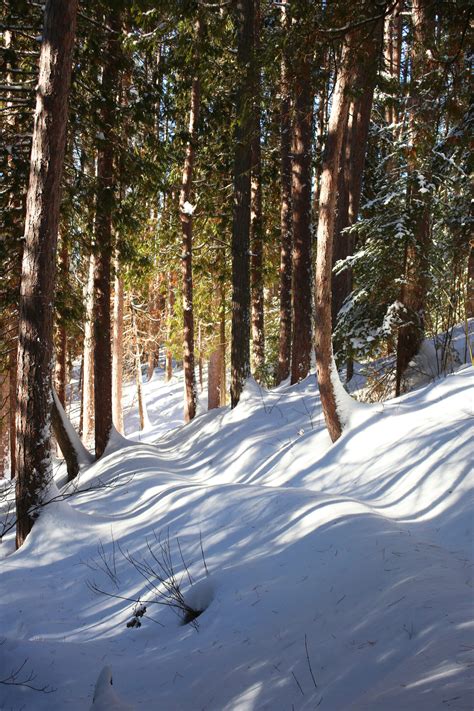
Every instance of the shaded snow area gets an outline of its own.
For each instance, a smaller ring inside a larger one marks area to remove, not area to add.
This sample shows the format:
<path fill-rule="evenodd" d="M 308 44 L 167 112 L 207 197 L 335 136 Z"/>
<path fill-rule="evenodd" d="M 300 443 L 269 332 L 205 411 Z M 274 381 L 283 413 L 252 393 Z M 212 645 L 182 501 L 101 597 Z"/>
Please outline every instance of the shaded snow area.
<path fill-rule="evenodd" d="M 0 675 L 2 680 L 28 660 L 16 678 L 19 682 L 34 673 L 33 687 L 47 687 L 48 694 L 22 686 L 0 685 L 0 708 L 39 711 L 74 711 L 128 709 L 175 711 L 315 710 L 442 711 L 473 708 L 472 470 L 473 367 L 464 367 L 443 380 L 386 403 L 354 407 L 342 438 L 332 446 L 325 430 L 314 375 L 296 386 L 266 391 L 250 380 L 235 411 L 224 408 L 200 415 L 189 425 L 176 427 L 182 417 L 182 377 L 165 384 L 159 371 L 145 389 L 151 425 L 136 444 L 116 436 L 107 456 L 81 473 L 74 496 L 47 505 L 22 549 L 2 560 Z M 130 407 L 126 429 L 128 439 L 137 438 L 134 410 Z M 11 550 L 12 538 L 5 539 L 0 551 Z"/>

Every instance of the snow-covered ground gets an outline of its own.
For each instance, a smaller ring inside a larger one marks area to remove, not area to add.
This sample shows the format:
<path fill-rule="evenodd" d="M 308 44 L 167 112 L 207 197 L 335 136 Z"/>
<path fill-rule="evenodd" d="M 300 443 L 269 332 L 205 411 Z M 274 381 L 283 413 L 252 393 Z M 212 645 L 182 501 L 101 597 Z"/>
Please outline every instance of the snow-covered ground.
<path fill-rule="evenodd" d="M 151 426 L 139 435 L 131 389 L 128 393 L 126 435 L 136 443 L 116 441 L 109 454 L 81 474 L 73 497 L 47 505 L 22 549 L 2 560 L 0 607 L 0 680 L 24 665 L 15 678 L 48 690 L 49 694 L 22 686 L 0 685 L 0 709 L 82 711 L 92 709 L 136 708 L 151 711 L 349 710 L 460 710 L 473 708 L 474 634 L 472 572 L 472 440 L 474 369 L 463 366 L 456 374 L 393 401 L 353 407 L 349 427 L 333 446 L 325 430 L 314 375 L 296 386 L 266 391 L 250 380 L 238 408 L 209 411 L 182 427 L 182 381 L 180 373 L 167 385 L 158 371 L 145 389 Z M 173 608 L 157 604 L 152 572 L 167 564 L 167 547 L 186 605 L 203 611 L 193 624 L 184 624 Z M 127 627 L 139 599 L 147 608 L 140 627 Z M 11 533 L 1 545 L 0 552 L 12 550 Z"/>

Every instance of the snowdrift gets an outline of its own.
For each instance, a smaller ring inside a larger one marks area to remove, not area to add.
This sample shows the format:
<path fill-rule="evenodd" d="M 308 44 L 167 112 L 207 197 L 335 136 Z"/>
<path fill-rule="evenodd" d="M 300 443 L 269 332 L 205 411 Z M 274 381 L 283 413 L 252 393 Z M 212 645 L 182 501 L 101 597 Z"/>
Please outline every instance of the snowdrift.
<path fill-rule="evenodd" d="M 16 681 L 34 672 L 33 687 L 47 687 L 48 694 L 23 686 L 0 685 L 0 709 L 90 710 L 100 669 L 113 673 L 113 693 L 104 686 L 111 708 L 177 711 L 230 711 L 310 709 L 338 710 L 465 709 L 473 708 L 472 535 L 472 427 L 474 370 L 468 366 L 448 378 L 388 403 L 353 408 L 348 429 L 334 446 L 326 435 L 314 375 L 297 386 L 265 391 L 250 380 L 238 408 L 211 411 L 149 443 L 154 433 L 164 431 L 158 403 L 166 402 L 166 419 L 173 419 L 171 388 L 183 387 L 178 380 L 167 387 L 157 376 L 148 386 L 147 398 L 155 425 L 147 433 L 148 443 L 117 442 L 108 455 L 81 473 L 72 496 L 47 505 L 23 548 L 2 560 L 0 678 L 4 679 L 28 660 Z M 176 608 L 159 604 L 149 566 L 158 571 L 168 555 L 184 601 L 202 614 L 188 625 Z M 139 601 L 146 609 L 139 626 L 127 627 Z"/>

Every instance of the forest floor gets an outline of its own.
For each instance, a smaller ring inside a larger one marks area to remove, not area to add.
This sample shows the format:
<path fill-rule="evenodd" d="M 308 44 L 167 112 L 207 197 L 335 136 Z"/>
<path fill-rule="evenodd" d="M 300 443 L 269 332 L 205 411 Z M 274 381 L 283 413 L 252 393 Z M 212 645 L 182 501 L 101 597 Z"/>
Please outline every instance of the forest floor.
<path fill-rule="evenodd" d="M 159 370 L 145 387 L 150 425 L 139 434 L 130 386 L 125 439 L 115 438 L 106 456 L 81 473 L 72 493 L 47 505 L 22 549 L 12 554 L 12 533 L 2 543 L 0 614 L 0 680 L 11 676 L 18 685 L 0 684 L 0 708 L 33 711 L 85 711 L 91 707 L 96 681 L 104 666 L 111 666 L 114 686 L 99 684 L 93 709 L 142 709 L 148 711 L 284 711 L 318 709 L 325 711 L 471 710 L 474 706 L 473 673 L 474 657 L 472 563 L 472 440 L 474 369 L 463 365 L 456 373 L 392 401 L 352 407 L 343 437 L 332 445 L 325 430 L 315 378 L 267 391 L 250 380 L 238 406 L 203 413 L 187 426 L 181 424 L 183 382 L 180 372 L 167 384 Z M 155 588 L 159 576 L 167 578 L 172 565 L 179 590 L 160 598 Z M 191 624 L 184 624 L 180 610 L 170 606 L 181 593 L 183 605 L 203 613 Z M 133 619 L 142 626 L 126 627 Z"/>

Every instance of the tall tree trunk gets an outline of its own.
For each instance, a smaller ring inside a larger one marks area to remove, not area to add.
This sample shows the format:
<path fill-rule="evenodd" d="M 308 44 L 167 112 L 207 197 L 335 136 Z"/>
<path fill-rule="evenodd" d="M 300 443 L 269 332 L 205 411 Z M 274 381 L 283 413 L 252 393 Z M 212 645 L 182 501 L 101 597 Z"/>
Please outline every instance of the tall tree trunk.
<path fill-rule="evenodd" d="M 17 479 L 16 488 L 17 522 L 16 539 L 17 547 L 21 546 L 33 525 L 35 516 L 52 477 L 51 458 L 51 369 L 53 350 L 53 309 L 57 236 L 59 217 L 61 182 L 65 148 L 67 113 L 77 9 L 77 0 L 47 0 L 45 10 L 31 156 L 21 283 L 18 360 L 17 451 Z"/>
<path fill-rule="evenodd" d="M 167 311 L 167 332 L 166 336 L 167 344 L 165 359 L 165 377 L 166 381 L 170 381 L 172 377 L 172 352 L 171 347 L 172 319 L 174 314 L 175 294 L 174 276 L 170 271 L 168 274 L 168 288 Z"/>
<path fill-rule="evenodd" d="M 412 222 L 412 237 L 407 241 L 405 259 L 405 276 L 401 291 L 401 302 L 405 308 L 406 318 L 398 333 L 396 371 L 396 396 L 402 392 L 402 378 L 411 361 L 418 352 L 424 337 L 424 311 L 428 286 L 429 258 L 431 238 L 430 233 L 430 191 L 425 192 L 419 181 L 419 174 L 424 175 L 426 182 L 430 179 L 428 162 L 433 146 L 435 133 L 434 129 L 436 118 L 433 102 L 435 95 L 432 83 L 428 75 L 433 67 L 432 50 L 434 40 L 435 18 L 435 10 L 431 0 L 413 0 L 412 8 L 413 38 L 411 77 L 411 114 L 410 118 L 411 136 L 411 155 L 409 160 L 410 182 L 408 199 Z"/>
<path fill-rule="evenodd" d="M 123 280 L 119 274 L 120 265 L 117 257 L 115 263 L 113 314 L 112 370 L 112 394 L 113 416 L 113 423 L 118 432 L 124 435 L 124 426 L 122 400 L 123 378 L 123 339 L 124 317 L 124 291 Z"/>
<path fill-rule="evenodd" d="M 294 107 L 292 153 L 293 265 L 292 285 L 293 293 L 293 323 L 291 377 L 291 384 L 297 383 L 309 374 L 312 342 L 311 244 L 312 240 L 311 223 L 311 158 L 313 93 L 311 87 L 311 54 L 303 53 L 296 61 L 297 69 L 294 80 Z"/>
<path fill-rule="evenodd" d="M 63 408 L 66 409 L 66 394 L 67 372 L 67 333 L 66 324 L 64 318 L 60 318 L 58 326 L 58 342 L 56 360 L 56 392 L 59 400 Z M 68 279 L 69 265 L 68 245 L 63 235 L 60 256 L 60 269 L 62 273 L 62 280 L 65 285 Z"/>
<path fill-rule="evenodd" d="M 292 274 L 292 226 L 291 193 L 292 176 L 291 169 L 291 101 L 287 52 L 285 48 L 282 56 L 280 74 L 280 92 L 281 96 L 280 113 L 280 184 L 281 196 L 280 229 L 280 318 L 277 384 L 288 377 L 290 372 L 291 352 L 292 317 L 292 296 L 291 292 Z M 286 0 L 282 2 L 282 23 L 285 33 L 288 31 L 289 21 Z"/>
<path fill-rule="evenodd" d="M 86 447 L 91 446 L 94 432 L 94 336 L 93 332 L 94 306 L 94 286 L 95 258 L 92 253 L 88 259 L 88 271 L 84 297 L 85 305 L 84 339 L 83 352 L 82 393 L 82 413 L 83 419 L 82 430 L 82 438 Z"/>
<path fill-rule="evenodd" d="M 9 374 L 9 416 L 10 446 L 10 475 L 12 479 L 16 477 L 17 471 L 17 436 L 16 415 L 18 408 L 17 396 L 18 374 L 18 345 L 16 341 L 10 351 L 8 368 Z"/>
<path fill-rule="evenodd" d="M 332 255 L 338 175 L 342 144 L 350 100 L 348 89 L 353 84 L 354 76 L 353 66 L 355 49 L 354 34 L 344 45 L 337 79 L 334 89 L 331 112 L 328 125 L 328 134 L 324 156 L 320 190 L 319 218 L 317 236 L 316 282 L 315 290 L 316 298 L 316 314 L 315 337 L 317 376 L 322 407 L 327 427 L 332 441 L 336 441 L 340 437 L 342 430 L 342 422 L 337 408 L 334 378 L 338 376 L 334 369 L 332 353 L 331 294 Z"/>
<path fill-rule="evenodd" d="M 338 180 L 337 215 L 335 226 L 333 246 L 333 265 L 339 260 L 343 260 L 353 253 L 354 243 L 352 235 L 342 232 L 348 227 L 352 226 L 357 220 L 360 203 L 372 105 L 380 53 L 382 48 L 381 23 L 377 26 L 378 36 L 374 36 L 373 41 L 367 42 L 367 51 L 359 70 L 358 85 L 355 89 L 359 96 L 351 102 L 343 139 Z M 338 313 L 352 289 L 352 269 L 346 268 L 345 270 L 332 276 L 332 324 L 335 329 Z"/>
<path fill-rule="evenodd" d="M 137 393 L 137 398 L 140 430 L 144 429 L 147 423 L 146 408 L 144 400 L 142 371 L 141 366 L 141 356 L 138 335 L 138 328 L 135 309 L 131 303 L 132 333 L 134 354 L 135 366 L 135 374 Z"/>
<path fill-rule="evenodd" d="M 200 391 L 201 393 L 203 389 L 203 346 L 202 329 L 202 325 L 199 320 L 198 327 L 198 379 Z"/>
<path fill-rule="evenodd" d="M 226 310 L 225 293 L 223 284 L 221 282 L 220 289 L 220 311 L 219 340 L 219 349 L 221 353 L 220 360 L 221 365 L 220 382 L 220 406 L 225 406 L 227 400 L 226 377 Z"/>
<path fill-rule="evenodd" d="M 232 229 L 232 331 L 231 354 L 231 406 L 234 407 L 238 404 L 245 381 L 250 372 L 250 280 L 249 269 L 250 225 L 250 188 L 251 154 L 253 74 L 254 66 L 253 58 L 254 34 L 254 0 L 235 0 L 234 4 L 237 35 L 237 77 L 235 142 L 233 184 L 234 203 Z"/>
<path fill-rule="evenodd" d="M 195 25 L 195 43 L 194 64 L 195 72 L 192 82 L 188 133 L 189 137 L 187 145 L 179 200 L 180 216 L 182 231 L 182 250 L 181 261 L 182 265 L 183 303 L 183 359 L 185 395 L 184 404 L 184 421 L 188 422 L 195 417 L 197 399 L 195 373 L 194 338 L 193 284 L 192 269 L 192 246 L 193 208 L 190 203 L 191 196 L 196 143 L 198 135 L 199 107 L 200 103 L 199 54 L 199 44 L 202 31 L 200 20 L 197 18 Z"/>
<path fill-rule="evenodd" d="M 260 66 L 255 67 L 254 105 L 253 109 L 254 127 L 252 136 L 251 155 L 252 168 L 251 173 L 251 206 L 250 229 L 251 261 L 250 265 L 251 287 L 252 349 L 253 368 L 258 377 L 265 359 L 264 320 L 263 258 L 263 249 L 262 183 L 261 148 L 261 89 Z M 256 59 L 260 54 L 260 0 L 254 0 L 255 15 L 254 20 L 254 50 Z"/>
<path fill-rule="evenodd" d="M 8 467 L 9 441 L 9 385 L 8 372 L 1 372 L 0 375 L 0 478 L 4 478 Z"/>
<path fill-rule="evenodd" d="M 466 318 L 474 318 L 474 240 L 471 239 L 470 244 L 468 258 L 466 298 L 466 305 L 465 310 Z"/>
<path fill-rule="evenodd" d="M 219 347 L 211 352 L 208 365 L 208 410 L 220 407 L 221 403 L 221 392 L 222 352 Z"/>
<path fill-rule="evenodd" d="M 116 113 L 115 107 L 118 88 L 118 48 L 120 25 L 118 12 L 110 12 L 108 23 L 111 29 L 104 58 L 102 81 L 101 121 L 103 137 L 98 145 L 97 162 L 97 195 L 95 229 L 96 252 L 94 286 L 95 290 L 94 319 L 94 396 L 95 418 L 95 448 L 96 458 L 100 458 L 108 443 L 112 426 L 112 364 L 111 341 L 111 263 L 113 251 L 112 230 L 112 216 L 114 200 L 114 128 Z"/>

